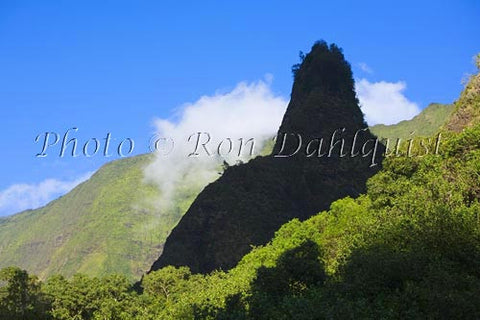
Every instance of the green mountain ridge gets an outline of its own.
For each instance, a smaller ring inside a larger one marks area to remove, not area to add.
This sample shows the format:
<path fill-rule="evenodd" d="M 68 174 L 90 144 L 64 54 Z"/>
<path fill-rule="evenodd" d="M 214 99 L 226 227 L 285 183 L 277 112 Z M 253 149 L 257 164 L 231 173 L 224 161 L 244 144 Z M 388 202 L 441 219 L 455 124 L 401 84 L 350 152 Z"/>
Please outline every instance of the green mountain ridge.
<path fill-rule="evenodd" d="M 380 163 L 383 145 L 375 145 L 376 151 L 371 150 L 371 157 L 345 157 L 339 154 L 352 149 L 354 133 L 366 127 L 355 93 L 351 69 L 340 48 L 321 41 L 314 44 L 311 50 L 294 69 L 294 80 L 290 101 L 278 132 L 272 155 L 256 158 L 245 164 L 228 168 L 220 178 L 203 189 L 167 239 L 162 253 L 152 267 L 152 272 L 168 265 L 187 266 L 195 273 L 207 273 L 218 269 L 227 270 L 235 266 L 242 257 L 254 246 L 263 245 L 269 241 L 280 226 L 294 218 L 304 220 L 320 211 L 327 209 L 333 201 L 346 196 L 357 196 L 365 191 L 365 181 L 379 170 L 380 165 L 370 166 L 372 162 Z M 308 153 L 315 149 L 316 155 L 325 152 L 325 145 L 320 143 L 319 137 L 330 138 L 340 128 L 349 128 L 342 133 L 342 146 L 328 152 L 328 156 L 307 156 L 303 151 L 290 157 L 275 157 L 280 154 L 287 155 L 298 149 L 296 143 L 289 139 L 285 144 L 281 136 L 301 135 L 303 141 L 319 141 Z M 361 145 L 374 138 L 368 130 L 356 139 L 357 144 Z"/>
<path fill-rule="evenodd" d="M 370 127 L 370 129 L 376 136 L 392 140 L 393 141 L 399 138 L 406 139 L 417 136 L 427 137 L 432 136 L 445 124 L 452 113 L 454 109 L 454 104 L 445 104 L 431 103 L 421 111 L 422 112 L 409 120 L 405 120 L 393 125 L 388 125 L 378 124 Z"/>
<path fill-rule="evenodd" d="M 96 171 L 93 176 L 66 194 L 38 209 L 28 210 L 6 217 L 0 218 L 0 267 L 18 266 L 45 279 L 51 275 L 58 274 L 69 277 L 77 273 L 83 273 L 92 276 L 101 276 L 114 273 L 124 274 L 131 280 L 138 280 L 147 271 L 163 249 L 163 245 L 168 235 L 201 190 L 202 185 L 188 185 L 181 183 L 176 187 L 172 206 L 162 214 L 157 204 L 162 195 L 156 185 L 146 183 L 144 177 L 144 168 L 153 161 L 154 154 L 145 154 L 109 162 Z M 260 154 L 264 154 L 270 152 L 268 142 Z"/>
<path fill-rule="evenodd" d="M 176 211 L 167 218 L 158 219 L 156 209 L 146 205 L 145 199 L 154 199 L 161 196 L 155 186 L 144 184 L 141 174 L 143 167 L 147 165 L 153 156 L 152 154 L 117 160 L 107 164 L 101 168 L 89 179 L 65 195 L 38 209 L 28 210 L 0 219 L 0 267 L 15 265 L 45 278 L 53 274 L 61 274 L 68 277 L 79 272 L 97 276 L 118 272 L 126 275 L 131 279 L 139 279 L 161 253 L 165 240 L 200 190 L 183 191 L 183 202 L 176 206 Z M 420 128 L 431 126 L 431 130 L 437 130 L 446 120 L 431 122 L 427 125 L 422 122 L 432 116 L 422 114 L 433 111 L 431 107 L 425 109 L 412 120 L 403 121 L 396 125 L 384 126 L 379 125 L 371 127 L 373 133 L 383 138 L 409 137 L 412 123 Z M 109 217 L 116 217 L 118 212 L 123 212 L 124 223 L 139 227 L 138 231 L 118 226 L 117 236 L 122 242 L 115 242 L 109 226 Z M 102 206 L 111 208 L 100 212 L 91 205 L 95 198 L 97 205 L 103 202 Z M 447 114 L 450 105 L 437 105 L 436 110 L 443 109 L 439 114 Z M 265 146 L 261 154 L 270 154 L 273 148 L 273 142 Z M 97 189 L 110 190 L 102 195 L 96 194 Z M 131 205 L 127 205 L 121 197 L 126 194 Z M 141 214 L 131 206 L 136 201 L 140 210 Z M 148 225 L 155 225 L 158 229 L 154 233 Z M 89 218 L 104 221 L 95 223 L 89 222 Z M 144 220 L 143 224 L 133 221 L 139 218 Z M 140 240 L 124 240 L 135 238 L 140 236 Z M 121 181 L 131 181 L 131 186 Z M 99 246 L 98 242 L 110 245 Z M 148 232 L 148 238 L 142 236 Z"/>
<path fill-rule="evenodd" d="M 94 276 L 100 276 L 113 273 L 124 273 L 128 278 L 137 280 L 147 271 L 162 252 L 164 243 L 168 236 L 201 190 L 183 185 L 175 200 L 174 207 L 167 214 L 160 214 L 155 205 L 155 200 L 159 198 L 160 194 L 155 185 L 144 184 L 143 169 L 152 159 L 152 153 L 113 161 L 103 166 L 88 180 L 76 187 L 72 191 L 41 208 L 26 211 L 0 219 L 0 267 L 15 265 L 38 275 L 43 279 L 53 274 L 61 274 L 68 277 L 79 272 Z M 446 122 L 454 105 L 432 104 L 411 120 L 403 121 L 395 125 L 388 126 L 378 125 L 370 128 L 373 133 L 383 138 L 410 137 L 413 128 L 414 135 L 427 135 L 436 131 Z M 266 145 L 261 155 L 272 153 L 273 142 Z"/>
<path fill-rule="evenodd" d="M 133 204 L 135 199 L 145 206 L 144 197 L 153 199 L 160 196 L 155 186 L 145 185 L 142 180 L 141 172 L 153 155 L 142 155 L 135 157 L 117 160 L 107 164 L 96 172 L 91 178 L 75 188 L 70 192 L 41 208 L 25 211 L 6 217 L 0 218 L 0 267 L 15 265 L 27 270 L 44 278 L 54 274 L 61 274 L 68 277 L 80 272 L 93 276 L 98 276 L 118 272 L 126 275 L 131 279 L 139 279 L 161 253 L 165 240 L 200 190 L 192 190 L 190 194 L 184 192 L 183 204 L 177 206 L 177 212 L 166 219 L 158 221 L 154 208 L 144 208 L 141 215 L 130 207 L 122 210 L 125 223 L 137 226 L 138 230 L 117 227 L 120 233 L 117 237 L 124 240 L 118 242 L 112 240 L 111 229 L 109 217 L 116 216 L 117 209 L 125 205 L 116 202 L 121 200 L 121 194 L 129 194 L 128 198 Z M 397 136 L 396 124 L 377 130 L 378 125 L 371 128 L 373 133 L 385 138 Z M 108 210 L 100 212 L 91 205 L 92 199 L 97 199 L 96 203 L 102 201 L 104 206 L 112 207 Z M 150 238 L 129 241 L 125 240 L 135 234 L 139 237 L 143 232 L 141 228 L 147 229 Z M 94 190 L 112 188 L 109 192 L 100 197 Z M 264 149 L 261 154 L 269 154 L 273 148 L 273 142 Z M 89 222 L 88 217 L 103 220 L 95 224 Z M 145 221 L 144 225 L 132 222 L 139 217 Z M 123 178 L 134 183 L 130 186 L 121 183 Z M 156 225 L 157 232 L 152 232 L 148 225 Z M 96 243 L 111 244 L 99 247 Z M 425 108 L 419 116 L 423 113 L 430 109 Z M 120 248 L 120 242 L 126 247 Z M 396 133 L 389 134 L 389 129 Z M 84 218 L 76 217 L 77 213 Z M 403 124 L 412 120 L 400 122 Z M 132 199 L 131 194 L 137 194 Z M 417 121 L 419 126 L 424 126 Z"/>
<path fill-rule="evenodd" d="M 56 273 L 70 276 L 79 272 L 91 275 L 103 275 L 115 272 L 125 274 L 131 279 L 139 278 L 148 268 L 153 258 L 161 252 L 162 244 L 170 231 L 193 200 L 197 190 L 190 190 L 177 198 L 175 207 L 166 214 L 160 214 L 154 203 L 160 195 L 157 187 L 143 183 L 143 169 L 154 155 L 148 154 L 109 162 L 101 168 L 88 180 L 80 184 L 67 194 L 39 209 L 26 211 L 0 220 L 0 266 L 17 265 L 44 278 Z"/>
<path fill-rule="evenodd" d="M 347 319 L 480 319 L 480 120 L 476 115 L 480 114 L 480 77 L 478 73 L 462 93 L 453 113 L 439 130 L 444 136 L 444 153 L 414 157 L 386 157 L 382 169 L 368 180 L 366 192 L 355 199 L 348 197 L 333 202 L 328 208 L 303 221 L 294 219 L 282 225 L 265 245 L 253 247 L 230 271 L 216 270 L 208 274 L 194 274 L 186 267 L 167 266 L 146 274 L 140 284 L 142 292 L 136 292 L 123 275 L 115 274 L 99 278 L 76 275 L 69 280 L 56 275 L 44 282 L 20 269 L 11 267 L 0 270 L 0 319 L 71 320 L 107 319 L 112 320 L 207 319 L 253 320 L 260 319 L 290 320 Z"/>
<path fill-rule="evenodd" d="M 452 115 L 444 126 L 444 129 L 454 132 L 459 132 L 464 129 L 472 126 L 476 124 L 480 121 L 480 74 L 478 73 L 471 76 L 459 98 L 455 103 L 455 109 Z M 480 54 L 478 54 L 476 58 L 476 65 L 480 70 Z"/>

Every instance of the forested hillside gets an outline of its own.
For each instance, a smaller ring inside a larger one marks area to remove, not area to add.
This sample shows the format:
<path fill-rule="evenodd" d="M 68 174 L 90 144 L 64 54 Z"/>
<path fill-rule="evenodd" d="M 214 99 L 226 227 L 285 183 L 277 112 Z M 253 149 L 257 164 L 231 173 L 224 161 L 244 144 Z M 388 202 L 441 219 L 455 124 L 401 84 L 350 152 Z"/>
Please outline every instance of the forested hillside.
<path fill-rule="evenodd" d="M 131 280 L 138 280 L 141 276 L 161 254 L 165 240 L 200 191 L 202 186 L 193 186 L 180 182 L 176 188 L 173 206 L 166 211 L 158 208 L 158 200 L 161 195 L 155 186 L 144 182 L 143 169 L 153 159 L 153 155 L 142 155 L 112 162 L 99 169 L 93 177 L 64 196 L 39 209 L 25 211 L 5 218 L 0 218 L 0 267 L 15 265 L 39 276 L 43 279 L 54 274 L 61 274 L 68 277 L 80 272 L 93 276 L 99 276 L 115 273 L 121 273 Z M 389 138 L 392 146 L 399 137 L 403 139 L 402 147 L 405 148 L 406 140 L 413 137 L 433 135 L 446 121 L 454 106 L 448 105 L 432 104 L 411 120 L 407 120 L 391 126 L 378 125 L 370 128 L 373 133 L 383 138 Z M 265 146 L 260 155 L 265 156 L 271 153 L 274 145 L 273 141 Z M 250 248 L 248 244 L 238 255 L 238 259 Z M 314 121 L 307 117 L 310 123 L 325 121 L 319 118 Z M 267 242 L 271 237 L 267 235 L 262 241 Z M 265 207 L 265 213 L 274 211 Z M 314 214 L 318 209 L 311 209 Z M 271 236 L 276 228 L 271 229 Z M 233 168 L 230 171 L 243 169 Z M 332 124 L 339 122 L 330 120 Z"/>
<path fill-rule="evenodd" d="M 480 106 L 480 74 L 475 74 L 455 104 L 454 112 L 441 130 L 443 138 L 439 153 L 413 157 L 386 157 L 381 170 L 367 181 L 365 193 L 355 198 L 347 197 L 333 202 L 329 208 L 303 221 L 295 218 L 282 226 L 267 244 L 255 247 L 229 271 L 216 270 L 208 274 L 192 274 L 188 267 L 167 266 L 147 274 L 136 288 L 124 275 L 111 275 L 99 278 L 77 274 L 70 279 L 55 275 L 43 281 L 17 268 L 11 267 L 0 270 L 0 319 L 249 319 L 480 319 L 480 123 L 477 118 Z"/>
<path fill-rule="evenodd" d="M 70 276 L 79 272 L 94 276 L 121 273 L 131 280 L 138 279 L 148 270 L 155 257 L 160 254 L 166 237 L 193 200 L 199 190 L 186 186 L 178 192 L 174 207 L 166 213 L 157 208 L 156 202 L 159 197 L 157 186 L 144 183 L 143 169 L 154 155 L 144 155 L 110 162 L 100 169 L 89 179 L 64 196 L 41 208 L 20 213 L 0 220 L 0 267 L 19 266 L 43 278 L 55 274 Z"/>
<path fill-rule="evenodd" d="M 365 123 L 355 93 L 351 68 L 339 47 L 318 41 L 299 64 L 293 67 L 294 80 L 290 102 L 279 129 L 272 154 L 265 157 L 258 157 L 245 164 L 229 167 L 220 178 L 206 187 L 198 196 L 167 239 L 163 253 L 153 265 L 152 271 L 168 265 L 187 266 L 195 272 L 207 273 L 216 269 L 226 270 L 235 266 L 238 262 L 253 246 L 266 244 L 281 225 L 294 218 L 304 220 L 318 212 L 327 209 L 333 201 L 346 196 L 356 196 L 365 191 L 365 181 L 380 169 L 383 145 L 376 142 Z M 354 136 L 360 129 L 361 135 Z"/>
<path fill-rule="evenodd" d="M 425 137 L 432 136 L 446 123 L 454 109 L 454 104 L 443 104 L 433 103 L 423 109 L 421 113 L 409 120 L 405 120 L 393 125 L 386 125 L 380 124 L 369 127 L 372 133 L 379 137 L 395 140 L 400 138 L 405 140 L 414 137 L 420 136 Z"/>

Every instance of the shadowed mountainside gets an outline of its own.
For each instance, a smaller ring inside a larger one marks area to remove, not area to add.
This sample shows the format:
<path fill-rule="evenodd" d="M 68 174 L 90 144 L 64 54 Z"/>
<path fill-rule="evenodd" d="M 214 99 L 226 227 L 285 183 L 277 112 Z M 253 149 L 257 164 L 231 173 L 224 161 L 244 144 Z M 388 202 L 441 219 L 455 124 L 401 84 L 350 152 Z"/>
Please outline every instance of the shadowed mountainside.
<path fill-rule="evenodd" d="M 189 243 L 179 247 L 180 252 L 206 252 L 210 255 L 201 264 L 207 264 L 206 270 L 217 267 L 229 268 L 243 252 L 248 252 L 252 244 L 261 244 L 269 239 L 268 233 L 278 225 L 295 217 L 305 218 L 327 207 L 331 201 L 342 195 L 356 195 L 364 189 L 363 182 L 376 168 L 368 168 L 369 161 L 358 163 L 364 169 L 354 168 L 351 159 L 305 159 L 305 143 L 314 137 L 325 137 L 322 153 L 326 151 L 332 132 L 342 126 L 349 129 L 344 135 L 347 149 L 355 127 L 365 127 L 354 97 L 350 69 L 336 47 L 326 48 L 324 44 L 318 44 L 316 56 L 308 55 L 302 63 L 294 67 L 295 79 L 291 102 L 279 132 L 280 140 L 276 144 L 276 154 L 281 148 L 282 133 L 301 133 L 304 144 L 296 157 L 284 158 L 262 157 L 241 166 L 232 166 L 224 174 L 218 183 L 207 187 L 189 211 L 188 224 L 190 234 L 183 237 L 199 241 L 199 246 Z M 91 178 L 65 195 L 41 208 L 26 211 L 0 219 L 0 267 L 16 265 L 43 278 L 58 273 L 68 277 L 78 272 L 99 276 L 116 272 L 127 275 L 131 279 L 138 279 L 160 255 L 166 238 L 188 208 L 200 190 L 184 184 L 174 201 L 174 207 L 161 215 L 155 205 L 161 195 L 155 186 L 143 183 L 143 169 L 154 155 L 142 155 L 108 163 L 97 171 Z M 381 138 L 406 138 L 415 130 L 414 136 L 435 133 L 447 120 L 445 127 L 460 130 L 474 118 L 478 111 L 478 75 L 473 77 L 455 105 L 456 111 L 451 115 L 453 106 L 432 104 L 414 118 L 391 126 L 378 125 L 370 129 Z M 296 148 L 295 136 L 289 134 L 283 155 Z M 198 224 L 209 226 L 204 233 Z M 178 265 L 192 262 L 179 259 Z M 180 232 L 175 231 L 170 238 L 174 239 Z M 265 149 L 272 150 L 274 144 L 270 143 Z M 248 228 L 250 232 L 244 233 L 240 228 Z M 218 255 L 211 252 L 220 248 Z M 186 222 L 182 222 L 181 228 L 186 228 Z M 338 144 L 333 154 L 338 154 Z"/>
<path fill-rule="evenodd" d="M 185 264 L 194 272 L 206 273 L 216 269 L 230 269 L 254 246 L 266 244 L 273 236 L 275 231 L 283 224 L 294 218 L 306 219 L 320 211 L 328 209 L 332 201 L 347 196 L 356 196 L 365 191 L 365 181 L 378 170 L 380 165 L 371 167 L 372 157 L 350 156 L 351 149 L 356 131 L 363 129 L 357 137 L 354 153 L 358 151 L 363 143 L 374 138 L 367 129 L 355 95 L 353 78 L 350 66 L 337 46 L 319 42 L 312 47 L 311 52 L 303 58 L 301 63 L 293 67 L 294 81 L 290 102 L 278 133 L 272 155 L 253 159 L 249 163 L 228 168 L 220 179 L 206 187 L 200 194 L 167 239 L 162 254 L 150 270 L 156 270 L 168 265 L 180 266 Z M 303 145 L 300 151 L 290 158 L 273 156 L 293 154 L 298 145 L 298 134 L 302 139 Z M 380 161 L 383 145 L 378 145 L 376 161 Z M 364 150 L 373 150 L 374 144 L 372 139 Z M 331 147 L 331 155 L 318 156 L 318 152 L 328 154 Z"/>

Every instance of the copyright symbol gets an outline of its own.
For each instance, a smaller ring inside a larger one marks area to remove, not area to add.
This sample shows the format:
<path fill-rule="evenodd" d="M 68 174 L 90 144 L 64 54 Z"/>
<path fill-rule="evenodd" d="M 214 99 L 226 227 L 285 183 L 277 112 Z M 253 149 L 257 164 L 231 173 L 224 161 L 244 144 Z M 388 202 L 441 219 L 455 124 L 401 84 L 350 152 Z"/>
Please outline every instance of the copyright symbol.
<path fill-rule="evenodd" d="M 168 137 L 163 137 L 158 134 L 154 134 L 150 139 L 149 144 L 149 148 L 151 152 L 156 152 L 162 156 L 166 156 L 172 152 L 174 148 L 174 141 L 172 138 Z"/>

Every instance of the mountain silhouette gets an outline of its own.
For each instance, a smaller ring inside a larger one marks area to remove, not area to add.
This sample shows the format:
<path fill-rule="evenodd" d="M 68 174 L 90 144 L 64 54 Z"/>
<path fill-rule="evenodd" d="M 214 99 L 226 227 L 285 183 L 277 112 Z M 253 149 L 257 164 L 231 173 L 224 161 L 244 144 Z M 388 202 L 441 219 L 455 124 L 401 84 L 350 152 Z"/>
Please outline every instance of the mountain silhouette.
<path fill-rule="evenodd" d="M 198 196 L 167 239 L 161 257 L 151 266 L 151 272 L 168 265 L 187 266 L 194 272 L 207 273 L 216 269 L 230 270 L 254 246 L 266 244 L 280 226 L 294 218 L 304 219 L 329 208 L 330 204 L 337 199 L 348 196 L 354 197 L 365 191 L 366 180 L 379 169 L 384 148 L 368 130 L 355 93 L 351 67 L 345 59 L 341 49 L 322 41 L 314 44 L 310 53 L 302 57 L 302 61 L 293 67 L 294 79 L 290 102 L 277 135 L 277 139 L 271 155 L 254 159 L 245 164 L 230 166 L 218 180 L 208 185 Z"/>

